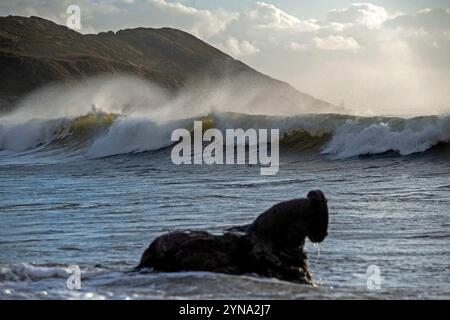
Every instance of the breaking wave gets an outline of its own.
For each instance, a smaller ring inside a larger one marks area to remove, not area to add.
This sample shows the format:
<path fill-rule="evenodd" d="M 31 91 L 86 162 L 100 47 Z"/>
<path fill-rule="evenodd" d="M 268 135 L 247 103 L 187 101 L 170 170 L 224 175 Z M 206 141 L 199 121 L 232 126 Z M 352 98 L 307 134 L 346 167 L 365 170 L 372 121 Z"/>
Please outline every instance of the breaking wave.
<path fill-rule="evenodd" d="M 450 142 L 450 116 L 429 116 L 409 119 L 392 118 L 376 119 L 350 120 L 336 129 L 330 141 L 323 149 L 322 154 L 329 154 L 337 158 L 347 158 L 362 155 L 369 155 L 382 154 L 388 152 L 394 152 L 400 155 L 405 156 L 417 153 L 422 153 L 439 144 Z"/>
<path fill-rule="evenodd" d="M 232 113 L 211 113 L 207 117 L 203 116 L 203 120 L 223 131 L 228 128 L 257 129 L 268 128 L 279 128 L 281 132 L 281 145 L 286 148 L 290 148 L 300 152 L 310 150 L 337 159 L 341 159 L 363 155 L 373 155 L 393 152 L 403 156 L 424 152 L 439 144 L 450 142 L 450 116 L 429 116 L 406 119 L 393 117 L 360 117 L 328 114 L 318 115 L 305 115 L 290 117 L 263 116 Z M 114 155 L 141 152 L 160 149 L 171 145 L 170 136 L 172 131 L 177 128 L 190 128 L 194 119 L 202 119 L 202 116 L 172 121 L 159 121 L 146 117 L 109 113 L 96 110 L 72 119 L 65 118 L 46 120 L 33 119 L 23 123 L 10 123 L 6 121 L 0 121 L 0 152 L 20 153 L 51 148 L 66 152 L 82 154 L 89 158 L 96 158 Z"/>
<path fill-rule="evenodd" d="M 192 121 L 184 120 L 172 121 L 160 123 L 147 118 L 140 118 L 104 112 L 98 112 L 91 112 L 86 115 L 70 119 L 65 118 L 48 120 L 33 119 L 23 123 L 0 122 L 0 150 L 9 153 L 19 153 L 52 148 L 60 148 L 61 152 L 65 152 L 83 154 L 90 158 L 96 158 L 114 155 L 155 150 L 171 145 L 170 134 L 175 129 L 185 126 Z"/>

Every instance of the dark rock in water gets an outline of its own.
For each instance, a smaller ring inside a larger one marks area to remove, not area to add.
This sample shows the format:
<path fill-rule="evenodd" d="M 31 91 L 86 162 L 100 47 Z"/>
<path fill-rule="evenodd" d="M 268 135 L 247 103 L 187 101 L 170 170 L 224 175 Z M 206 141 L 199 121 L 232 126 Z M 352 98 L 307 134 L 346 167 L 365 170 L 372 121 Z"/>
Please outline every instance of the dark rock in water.
<path fill-rule="evenodd" d="M 267 277 L 272 277 L 300 283 L 311 283 L 311 277 L 307 265 L 307 258 L 303 248 L 306 236 L 313 242 L 322 242 L 327 235 L 328 219 L 328 213 L 327 200 L 321 191 L 311 191 L 306 199 L 297 199 L 279 203 L 263 213 L 250 225 L 240 226 L 228 229 L 223 235 L 215 235 L 202 231 L 177 231 L 165 234 L 155 239 L 144 253 L 139 264 L 138 268 L 152 268 L 157 271 L 169 272 L 184 271 L 206 271 L 230 274 L 248 274 L 253 273 Z"/>

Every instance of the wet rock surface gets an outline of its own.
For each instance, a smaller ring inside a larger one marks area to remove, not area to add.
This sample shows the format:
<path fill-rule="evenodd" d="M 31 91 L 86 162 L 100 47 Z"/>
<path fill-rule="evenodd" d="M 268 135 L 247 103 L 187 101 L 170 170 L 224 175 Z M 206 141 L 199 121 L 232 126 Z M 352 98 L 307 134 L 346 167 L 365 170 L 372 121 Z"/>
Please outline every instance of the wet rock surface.
<path fill-rule="evenodd" d="M 176 231 L 165 234 L 155 239 L 144 253 L 137 269 L 146 268 L 152 268 L 156 271 L 170 272 L 185 271 L 206 271 L 230 274 L 255 274 L 266 277 L 272 277 L 293 282 L 310 284 L 312 280 L 307 264 L 307 257 L 303 249 L 306 236 L 313 242 L 320 242 L 324 240 L 327 234 L 328 220 L 328 213 L 327 200 L 321 191 L 311 191 L 306 199 L 297 199 L 279 203 L 257 217 L 251 225 L 233 227 L 225 231 L 223 235 L 215 235 L 202 231 Z"/>

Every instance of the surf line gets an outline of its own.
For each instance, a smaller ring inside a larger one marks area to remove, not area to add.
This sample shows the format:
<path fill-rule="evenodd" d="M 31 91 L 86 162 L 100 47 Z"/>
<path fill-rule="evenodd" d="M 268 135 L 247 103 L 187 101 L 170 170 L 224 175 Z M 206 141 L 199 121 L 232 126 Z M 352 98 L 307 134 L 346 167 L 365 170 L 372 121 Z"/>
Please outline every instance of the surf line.
<path fill-rule="evenodd" d="M 244 164 L 261 165 L 260 172 L 261 175 L 276 175 L 279 170 L 279 129 L 255 129 L 251 128 L 246 130 L 240 129 L 225 129 L 225 138 L 221 130 L 214 128 L 203 131 L 203 126 L 202 121 L 194 121 L 193 138 L 190 131 L 186 129 L 175 129 L 171 135 L 171 141 L 178 142 L 172 149 L 171 156 L 172 161 L 175 165 L 188 164 L 208 164 L 206 165 L 221 164 L 233 165 L 236 164 Z M 209 143 L 204 148 L 204 142 Z M 268 134 L 270 130 L 270 141 Z M 248 148 L 248 155 L 246 151 Z"/>

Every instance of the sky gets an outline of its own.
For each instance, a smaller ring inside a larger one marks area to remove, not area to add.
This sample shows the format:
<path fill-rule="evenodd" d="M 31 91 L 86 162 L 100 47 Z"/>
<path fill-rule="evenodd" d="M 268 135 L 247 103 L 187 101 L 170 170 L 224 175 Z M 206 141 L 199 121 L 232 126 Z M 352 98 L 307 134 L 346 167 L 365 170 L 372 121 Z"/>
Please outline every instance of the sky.
<path fill-rule="evenodd" d="M 65 11 L 69 5 L 76 4 L 81 10 L 82 34 L 136 27 L 175 27 L 189 32 L 258 70 L 271 76 L 288 82 L 299 90 L 336 104 L 344 104 L 348 107 L 375 113 L 403 110 L 422 111 L 439 110 L 450 111 L 450 0 L 371 0 L 367 3 L 338 0 L 269 0 L 263 1 L 241 0 L 90 0 L 3 0 L 0 4 L 0 15 L 36 15 L 65 25 L 68 15 Z"/>

